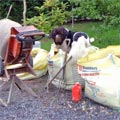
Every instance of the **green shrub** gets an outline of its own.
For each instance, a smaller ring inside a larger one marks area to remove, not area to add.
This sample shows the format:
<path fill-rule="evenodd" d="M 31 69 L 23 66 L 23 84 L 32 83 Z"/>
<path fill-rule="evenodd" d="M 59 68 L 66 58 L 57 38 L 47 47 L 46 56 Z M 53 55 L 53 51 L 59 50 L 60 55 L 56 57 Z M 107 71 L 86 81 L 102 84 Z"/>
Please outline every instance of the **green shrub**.
<path fill-rule="evenodd" d="M 22 23 L 23 23 L 23 0 L 1 0 L 0 3 L 0 19 L 5 18 L 6 18 L 10 5 L 12 5 L 12 9 L 9 15 L 9 19 L 11 19 L 17 22 Z M 39 15 L 37 14 L 39 13 L 34 11 L 34 6 L 39 6 L 37 5 L 41 6 L 43 4 L 43 0 L 26 0 L 27 6 L 27 10 L 26 17 L 30 18 L 34 16 Z"/>
<path fill-rule="evenodd" d="M 99 20 L 104 22 L 105 24 L 110 25 L 118 25 L 120 22 L 120 13 L 119 15 L 120 7 L 120 1 L 118 0 L 68 0 L 70 5 L 68 6 L 72 6 L 71 13 L 72 17 L 73 15 L 76 22 L 77 19 L 78 21 L 81 20 Z"/>
<path fill-rule="evenodd" d="M 59 2 L 59 0 L 44 0 L 46 1 L 42 4 L 44 5 L 39 7 L 37 6 L 34 8 L 39 12 L 39 16 L 35 16 L 32 18 L 27 19 L 27 24 L 32 24 L 36 26 L 43 31 L 46 31 L 44 32 L 48 33 L 52 30 L 51 29 L 57 26 L 62 25 L 65 23 L 67 15 L 67 12 L 65 10 L 67 6 L 67 4 L 62 3 L 64 2 Z"/>

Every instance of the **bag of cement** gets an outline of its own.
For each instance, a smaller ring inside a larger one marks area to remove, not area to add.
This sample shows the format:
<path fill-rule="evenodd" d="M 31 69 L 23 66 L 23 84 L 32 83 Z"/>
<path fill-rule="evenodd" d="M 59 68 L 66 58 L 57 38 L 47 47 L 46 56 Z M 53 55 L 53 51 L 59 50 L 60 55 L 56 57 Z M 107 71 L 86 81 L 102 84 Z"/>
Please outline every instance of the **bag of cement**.
<path fill-rule="evenodd" d="M 33 58 L 33 68 L 35 72 L 37 75 L 38 76 L 31 75 L 33 74 L 27 73 L 28 72 L 22 73 L 17 75 L 20 79 L 25 80 L 37 78 L 41 77 L 47 73 L 48 69 L 48 62 L 47 61 L 48 51 L 47 51 L 43 49 L 37 48 L 33 48 L 31 54 L 31 55 Z"/>
<path fill-rule="evenodd" d="M 8 40 L 10 36 L 11 28 L 14 27 L 18 27 L 22 26 L 18 23 L 8 19 L 1 19 L 0 22 L 0 28 L 3 28 L 1 29 L 0 30 L 0 44 L 1 42 L 0 49 L 0 55 L 4 60 L 5 54 L 6 56 L 6 51 L 8 43 Z"/>
<path fill-rule="evenodd" d="M 108 55 L 108 56 L 101 59 L 86 62 L 82 62 L 78 63 L 78 73 L 79 73 L 81 77 L 85 79 L 85 96 L 99 103 L 119 110 L 120 108 L 120 59 L 117 57 L 111 54 Z"/>
<path fill-rule="evenodd" d="M 65 72 L 64 81 L 63 78 L 63 70 L 59 73 L 57 77 L 52 81 L 52 84 L 59 88 L 59 87 L 70 90 L 76 82 L 79 82 L 84 88 L 84 81 L 80 76 L 80 74 L 79 76 L 77 70 L 77 66 L 76 62 L 75 64 L 72 64 L 68 62 L 67 66 L 66 64 Z M 51 57 L 48 56 L 48 67 L 49 79 L 51 80 L 61 68 L 63 66 L 64 62 L 65 53 L 62 50 L 58 50 L 60 51 L 55 55 Z"/>

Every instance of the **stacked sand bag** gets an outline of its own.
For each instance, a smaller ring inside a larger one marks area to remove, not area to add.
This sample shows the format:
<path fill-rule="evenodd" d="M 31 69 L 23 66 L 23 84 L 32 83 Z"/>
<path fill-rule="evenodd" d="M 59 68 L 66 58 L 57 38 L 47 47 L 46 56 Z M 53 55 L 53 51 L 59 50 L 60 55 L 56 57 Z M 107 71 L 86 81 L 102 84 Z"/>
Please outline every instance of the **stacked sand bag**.
<path fill-rule="evenodd" d="M 37 78 L 41 77 L 47 73 L 48 67 L 47 57 L 48 55 L 48 51 L 45 50 L 40 48 L 33 48 L 31 52 L 31 56 L 33 57 L 33 69 L 37 75 L 35 76 L 31 74 L 26 72 L 24 73 L 23 73 L 17 75 L 20 79 L 25 80 Z"/>
<path fill-rule="evenodd" d="M 79 59 L 77 63 L 78 67 L 78 73 L 85 81 L 85 96 L 93 100 L 94 101 L 99 103 L 110 107 L 119 110 L 120 108 L 120 73 L 120 57 L 119 59 L 120 53 L 120 47 L 119 45 L 117 46 L 109 46 L 106 48 L 100 49 L 88 54 L 88 55 L 83 58 Z"/>

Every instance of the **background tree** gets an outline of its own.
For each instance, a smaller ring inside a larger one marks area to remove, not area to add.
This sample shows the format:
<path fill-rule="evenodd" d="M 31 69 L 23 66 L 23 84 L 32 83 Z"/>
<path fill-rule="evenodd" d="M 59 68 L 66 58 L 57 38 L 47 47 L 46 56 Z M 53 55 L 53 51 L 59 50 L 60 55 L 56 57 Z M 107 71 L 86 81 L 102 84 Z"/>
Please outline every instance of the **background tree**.
<path fill-rule="evenodd" d="M 59 0 L 45 0 L 45 1 L 42 6 L 36 6 L 35 8 L 38 13 L 39 11 L 39 16 L 35 16 L 31 18 L 28 18 L 27 20 L 27 24 L 32 24 L 36 26 L 41 30 L 46 32 L 50 32 L 52 28 L 57 26 L 62 25 L 66 22 L 67 18 L 67 14 L 68 15 L 66 10 L 67 4 L 63 3 L 64 2 L 59 2 Z"/>
<path fill-rule="evenodd" d="M 11 19 L 20 23 L 23 23 L 23 0 L 1 0 L 0 3 L 0 19 L 5 18 L 6 18 L 10 5 L 11 5 L 13 6 L 11 11 L 9 15 L 9 19 Z M 41 6 L 43 4 L 44 0 L 26 0 L 27 8 L 27 12 L 26 17 L 30 17 L 28 18 L 35 16 L 40 14 L 37 12 L 35 12 L 34 7 L 37 6 Z"/>
<path fill-rule="evenodd" d="M 26 0 L 27 8 L 27 12 L 26 17 L 30 19 L 34 19 L 37 18 L 37 22 L 40 17 L 41 20 L 43 16 L 43 20 L 48 26 L 49 27 L 45 26 L 46 27 L 45 29 L 55 25 L 60 25 L 66 22 L 71 22 L 71 15 L 72 17 L 72 24 L 73 22 L 73 21 L 77 21 L 94 20 L 103 21 L 105 24 L 110 25 L 116 25 L 120 24 L 120 13 L 119 15 L 120 7 L 120 1 L 118 0 L 76 0 Z M 14 6 L 13 7 L 9 16 L 9 18 L 20 23 L 23 23 L 23 19 L 22 15 L 23 11 L 23 0 L 0 0 L 0 19 L 5 18 L 7 15 L 10 5 Z M 42 23 L 38 21 L 38 25 Z"/>

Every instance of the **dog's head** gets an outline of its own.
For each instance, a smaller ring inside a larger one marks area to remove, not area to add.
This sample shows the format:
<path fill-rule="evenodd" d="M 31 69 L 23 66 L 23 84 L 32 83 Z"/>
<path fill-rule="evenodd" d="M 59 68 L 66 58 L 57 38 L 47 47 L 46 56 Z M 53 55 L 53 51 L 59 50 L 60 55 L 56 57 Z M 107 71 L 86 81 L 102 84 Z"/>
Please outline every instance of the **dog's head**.
<path fill-rule="evenodd" d="M 68 34 L 68 30 L 66 28 L 62 27 L 58 27 L 58 28 L 53 29 L 50 34 L 50 38 L 52 38 L 53 39 L 55 44 L 58 45 L 62 45 L 65 39 L 67 38 Z"/>

